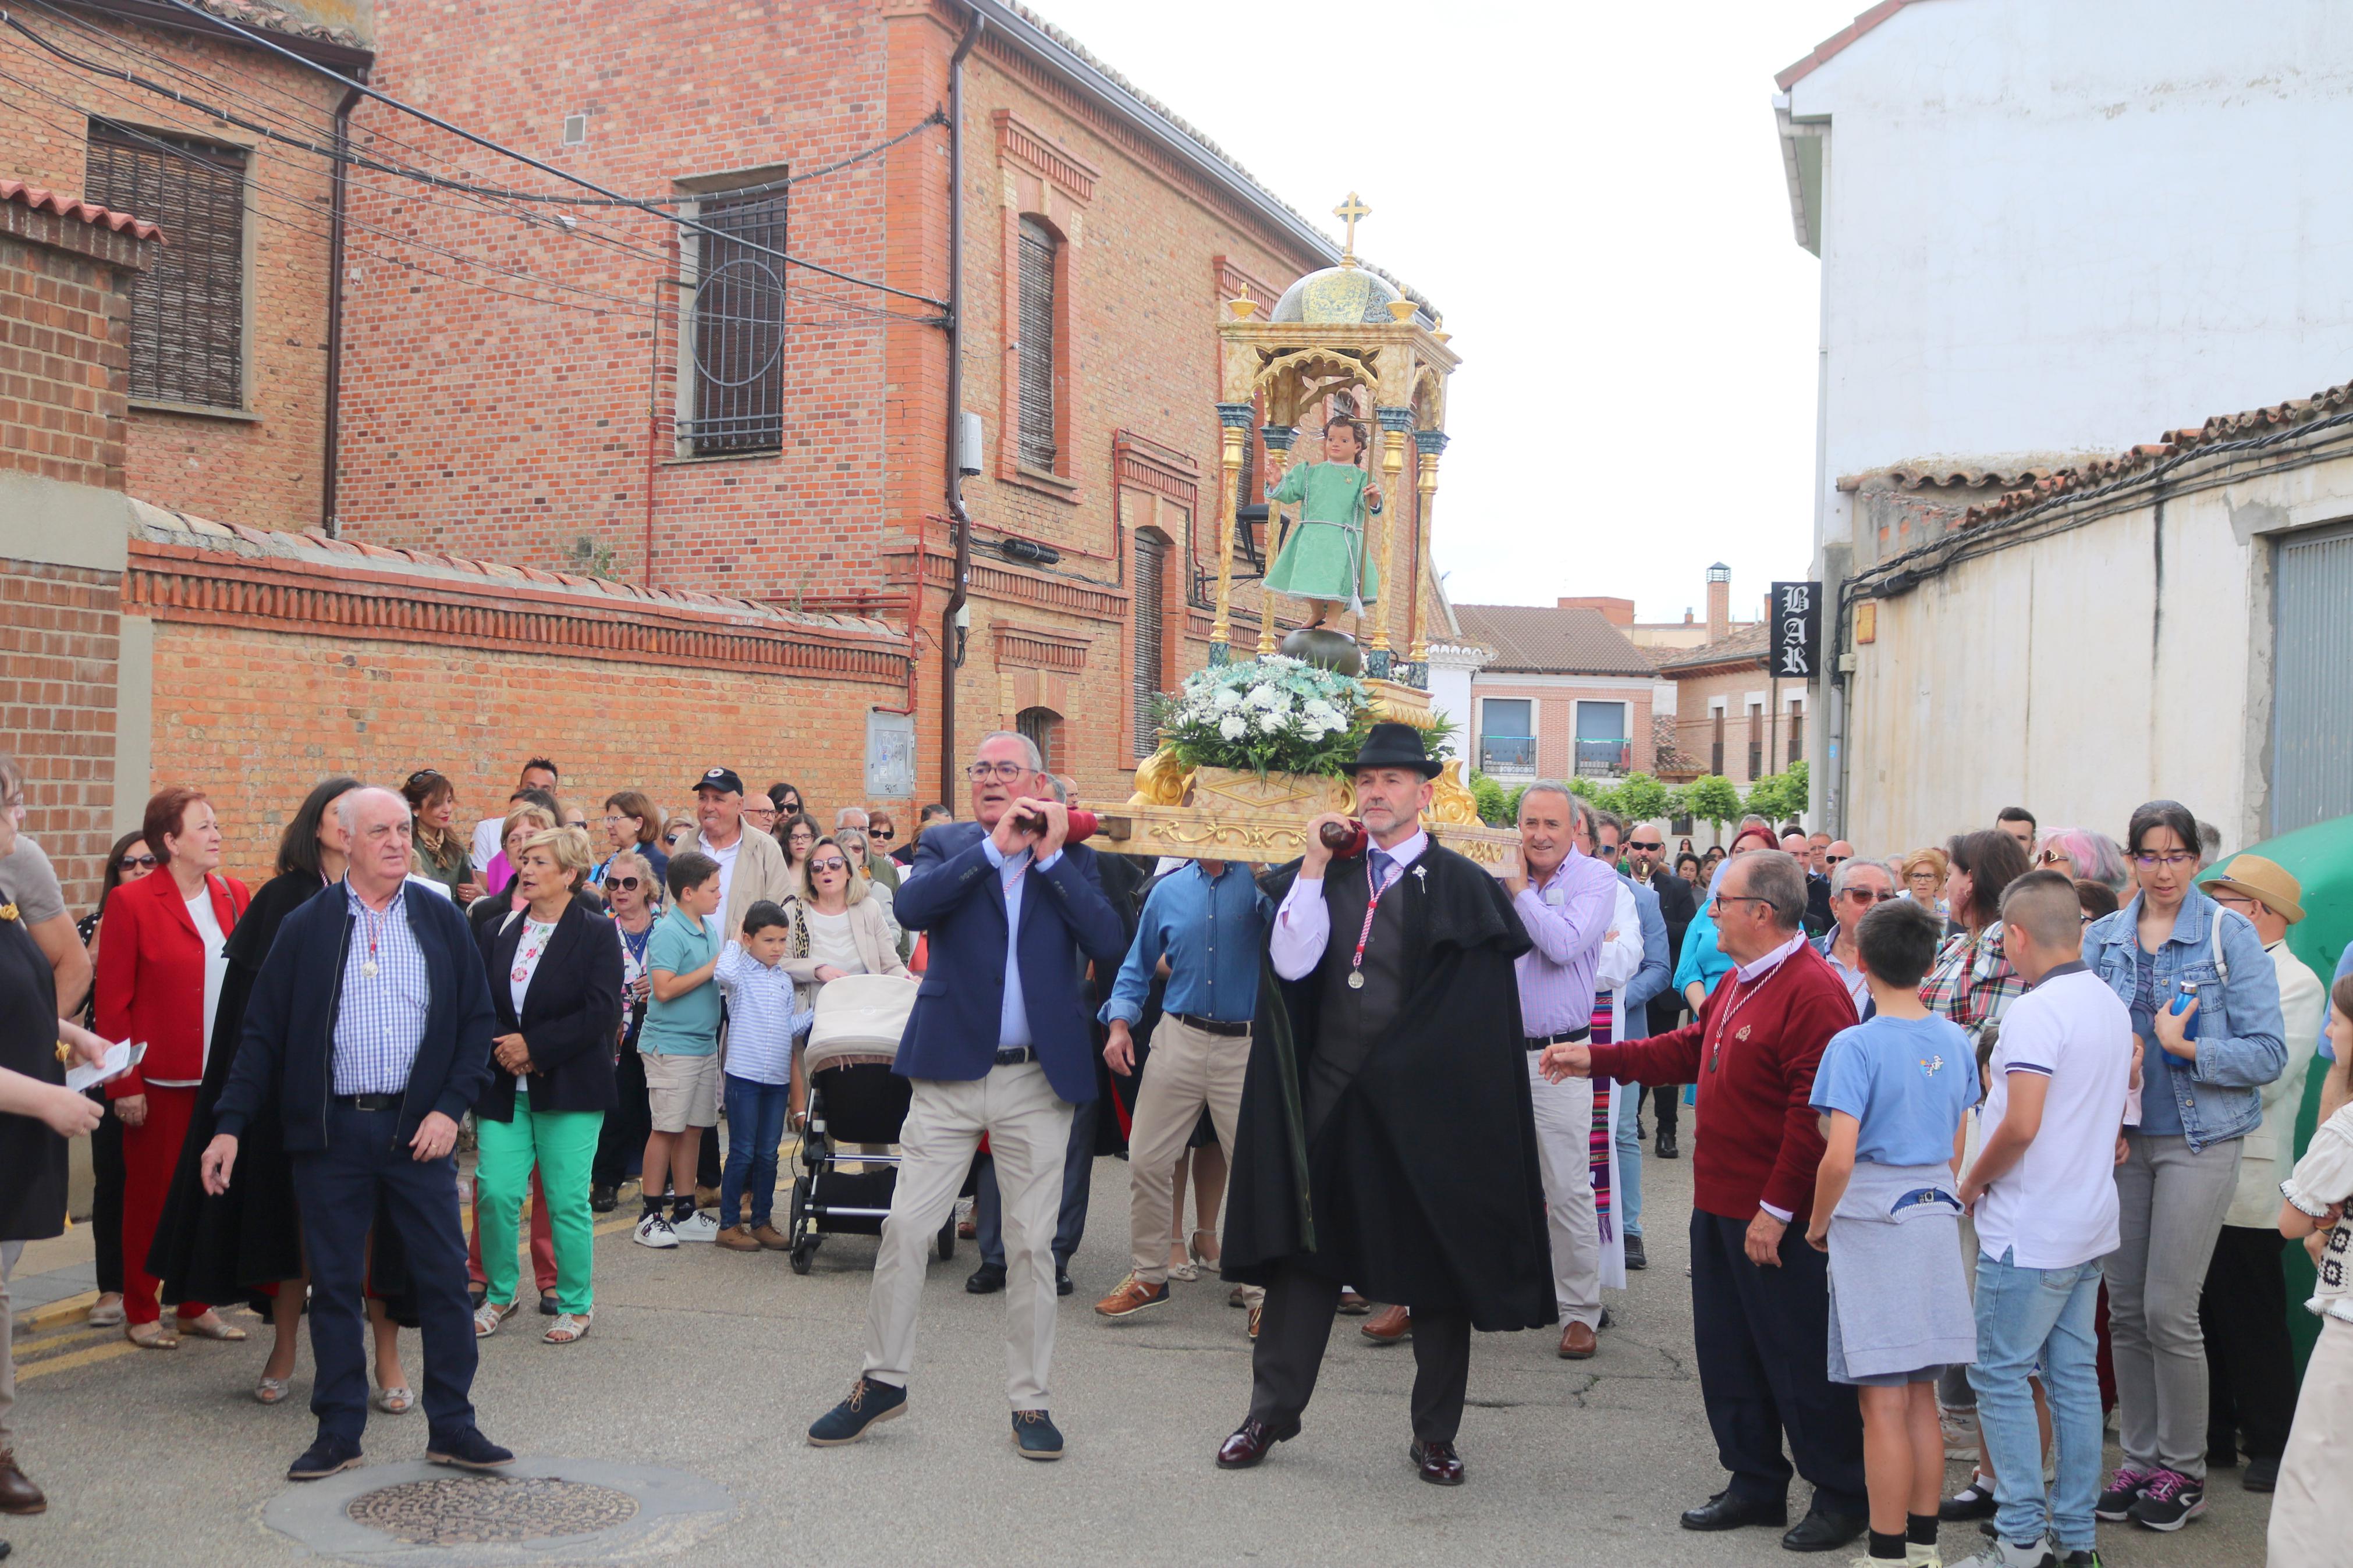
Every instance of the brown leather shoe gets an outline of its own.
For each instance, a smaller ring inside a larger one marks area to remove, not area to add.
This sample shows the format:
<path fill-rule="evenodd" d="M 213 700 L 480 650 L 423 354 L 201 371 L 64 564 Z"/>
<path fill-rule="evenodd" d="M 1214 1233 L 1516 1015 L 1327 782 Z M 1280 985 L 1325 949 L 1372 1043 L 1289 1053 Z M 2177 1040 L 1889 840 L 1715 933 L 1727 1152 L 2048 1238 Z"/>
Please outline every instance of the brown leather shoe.
<path fill-rule="evenodd" d="M 1399 1305 L 1386 1308 L 1370 1317 L 1360 1328 L 1360 1334 L 1367 1340 L 1378 1344 L 1396 1344 L 1411 1336 L 1410 1308 Z"/>
<path fill-rule="evenodd" d="M 761 1244 L 748 1225 L 739 1224 L 722 1230 L 714 1239 L 717 1246 L 727 1249 L 746 1252 L 755 1252 L 761 1249 Z"/>
<path fill-rule="evenodd" d="M 1421 1479 L 1429 1483 L 1444 1486 L 1460 1486 L 1464 1480 L 1464 1467 L 1452 1444 L 1441 1441 L 1423 1442 L 1416 1439 L 1409 1446 L 1409 1456 Z"/>
<path fill-rule="evenodd" d="M 769 1250 L 790 1251 L 792 1244 L 791 1240 L 771 1224 L 754 1226 L 752 1234 L 762 1248 Z"/>
<path fill-rule="evenodd" d="M 1336 1310 L 1339 1315 L 1349 1316 L 1364 1316 L 1371 1311 L 1371 1302 L 1360 1293 L 1351 1289 L 1342 1290 Z"/>
<path fill-rule="evenodd" d="M 1248 1338 L 1254 1342 L 1259 1338 L 1263 1311 L 1263 1304 L 1250 1307 L 1248 1310 L 1247 1330 Z"/>
<path fill-rule="evenodd" d="M 1296 1436 L 1298 1428 L 1295 1423 L 1286 1430 L 1279 1430 L 1255 1418 L 1249 1418 L 1224 1441 L 1217 1452 L 1216 1462 L 1219 1468 L 1231 1469 L 1252 1468 L 1262 1460 L 1274 1444 Z"/>
<path fill-rule="evenodd" d="M 1572 1321 L 1564 1328 L 1558 1346 L 1558 1354 L 1561 1359 L 1581 1360 L 1592 1358 L 1598 1350 L 1597 1337 L 1593 1328 L 1580 1321 Z"/>
<path fill-rule="evenodd" d="M 1094 1311 L 1108 1319 L 1124 1319 L 1154 1306 L 1165 1304 L 1171 1299 L 1166 1283 L 1149 1284 L 1132 1273 L 1125 1277 L 1115 1289 L 1095 1304 Z"/>
<path fill-rule="evenodd" d="M 12 1451 L 0 1448 L 0 1513 L 23 1516 L 43 1513 L 47 1506 L 45 1494 L 19 1468 Z"/>

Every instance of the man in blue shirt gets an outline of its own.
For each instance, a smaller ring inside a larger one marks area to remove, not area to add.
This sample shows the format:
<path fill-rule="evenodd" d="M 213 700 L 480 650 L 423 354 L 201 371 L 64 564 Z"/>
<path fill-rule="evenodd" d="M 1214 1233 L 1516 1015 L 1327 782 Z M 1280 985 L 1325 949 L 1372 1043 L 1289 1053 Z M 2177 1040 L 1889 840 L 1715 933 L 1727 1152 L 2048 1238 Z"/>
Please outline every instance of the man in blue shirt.
<path fill-rule="evenodd" d="M 1136 1071 L 1132 1027 L 1141 1019 L 1154 973 L 1166 961 L 1167 983 L 1130 1131 L 1132 1273 L 1094 1309 L 1106 1319 L 1123 1319 L 1170 1300 L 1166 1278 L 1174 1223 L 1174 1171 L 1206 1106 L 1220 1143 L 1230 1154 L 1248 1063 L 1270 905 L 1246 866 L 1202 859 L 1172 872 L 1155 887 L 1146 900 L 1139 928 L 1100 1016 L 1110 1030 L 1104 1058 L 1112 1071 L 1127 1077 Z M 1245 1287 L 1254 1325 L 1264 1291 Z"/>

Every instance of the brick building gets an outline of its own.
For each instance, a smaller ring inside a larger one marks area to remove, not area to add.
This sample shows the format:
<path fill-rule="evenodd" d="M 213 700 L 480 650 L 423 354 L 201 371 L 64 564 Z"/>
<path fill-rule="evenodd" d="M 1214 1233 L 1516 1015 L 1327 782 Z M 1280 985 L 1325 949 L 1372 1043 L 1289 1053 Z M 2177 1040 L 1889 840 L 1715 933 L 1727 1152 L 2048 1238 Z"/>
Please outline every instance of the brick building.
<path fill-rule="evenodd" d="M 1675 751 L 1699 773 L 1721 775 L 1744 789 L 1757 779 L 1787 771 L 1791 762 L 1805 756 L 1808 691 L 1802 682 L 1770 680 L 1767 671 L 1768 622 L 1763 618 L 1737 626 L 1729 619 L 1730 570 L 1720 563 L 1709 568 L 1707 583 L 1708 639 L 1690 650 L 1658 649 L 1657 672 L 1674 685 Z"/>
<path fill-rule="evenodd" d="M 1474 716 L 1461 747 L 1481 771 L 1509 785 L 1539 777 L 1567 779 L 1574 774 L 1607 780 L 1653 769 L 1652 704 L 1657 679 L 1648 656 L 1625 636 L 1634 613 L 1631 600 L 1563 597 L 1554 607 L 1459 605 L 1452 607 L 1461 640 L 1485 649 L 1485 658 L 1470 680 Z"/>

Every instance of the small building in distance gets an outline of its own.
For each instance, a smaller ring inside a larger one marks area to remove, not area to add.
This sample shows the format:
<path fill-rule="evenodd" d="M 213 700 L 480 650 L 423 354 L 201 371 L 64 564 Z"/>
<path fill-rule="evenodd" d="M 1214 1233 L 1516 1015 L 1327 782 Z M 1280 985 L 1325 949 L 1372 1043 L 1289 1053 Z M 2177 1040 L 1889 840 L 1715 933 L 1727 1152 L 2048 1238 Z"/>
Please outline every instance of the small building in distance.
<path fill-rule="evenodd" d="M 1508 786 L 1541 777 L 1613 779 L 1653 768 L 1652 708 L 1657 679 L 1649 657 L 1625 633 L 1633 617 L 1631 600 L 1561 598 L 1554 606 L 1454 605 L 1461 643 L 1484 649 L 1484 658 L 1471 678 L 1472 713 L 1459 745 L 1476 768 Z"/>
<path fill-rule="evenodd" d="M 1791 762 L 1805 755 L 1808 691 L 1800 681 L 1772 681 L 1767 673 L 1767 623 L 1761 619 L 1736 625 L 1729 618 L 1730 569 L 1720 562 L 1708 568 L 1706 638 L 1694 647 L 1663 647 L 1650 650 L 1659 675 L 1672 685 L 1673 752 L 1659 775 L 1680 781 L 1703 774 L 1721 775 L 1744 790 L 1758 779 L 1787 771 Z"/>

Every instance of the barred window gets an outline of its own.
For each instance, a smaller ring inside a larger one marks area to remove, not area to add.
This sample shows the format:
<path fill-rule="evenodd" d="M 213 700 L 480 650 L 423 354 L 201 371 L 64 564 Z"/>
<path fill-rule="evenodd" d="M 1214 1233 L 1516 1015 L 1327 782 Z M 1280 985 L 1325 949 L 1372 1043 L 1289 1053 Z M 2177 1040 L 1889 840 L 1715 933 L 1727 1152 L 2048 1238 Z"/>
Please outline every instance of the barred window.
<path fill-rule="evenodd" d="M 1161 687 L 1165 654 L 1163 614 L 1167 542 L 1155 533 L 1139 531 L 1135 536 L 1135 568 L 1134 586 L 1134 652 L 1133 691 L 1135 757 L 1150 757 L 1157 748 L 1157 726 L 1154 710 Z"/>
<path fill-rule="evenodd" d="M 244 195 L 248 154 L 241 149 L 91 121 L 84 195 L 90 202 L 160 225 L 166 241 L 132 285 L 130 394 L 133 398 L 232 409 L 244 407 Z"/>
<path fill-rule="evenodd" d="M 697 456 L 776 450 L 783 445 L 786 278 L 786 192 L 751 195 L 717 194 L 701 198 L 695 216 L 711 231 L 695 233 L 697 257 L 691 416 L 682 422 L 681 434 Z"/>
<path fill-rule="evenodd" d="M 1056 288 L 1060 242 L 1051 230 L 1037 218 L 1023 216 L 1019 225 L 1018 294 L 1018 461 L 1022 466 L 1049 472 L 1057 471 L 1059 455 L 1056 373 Z"/>

